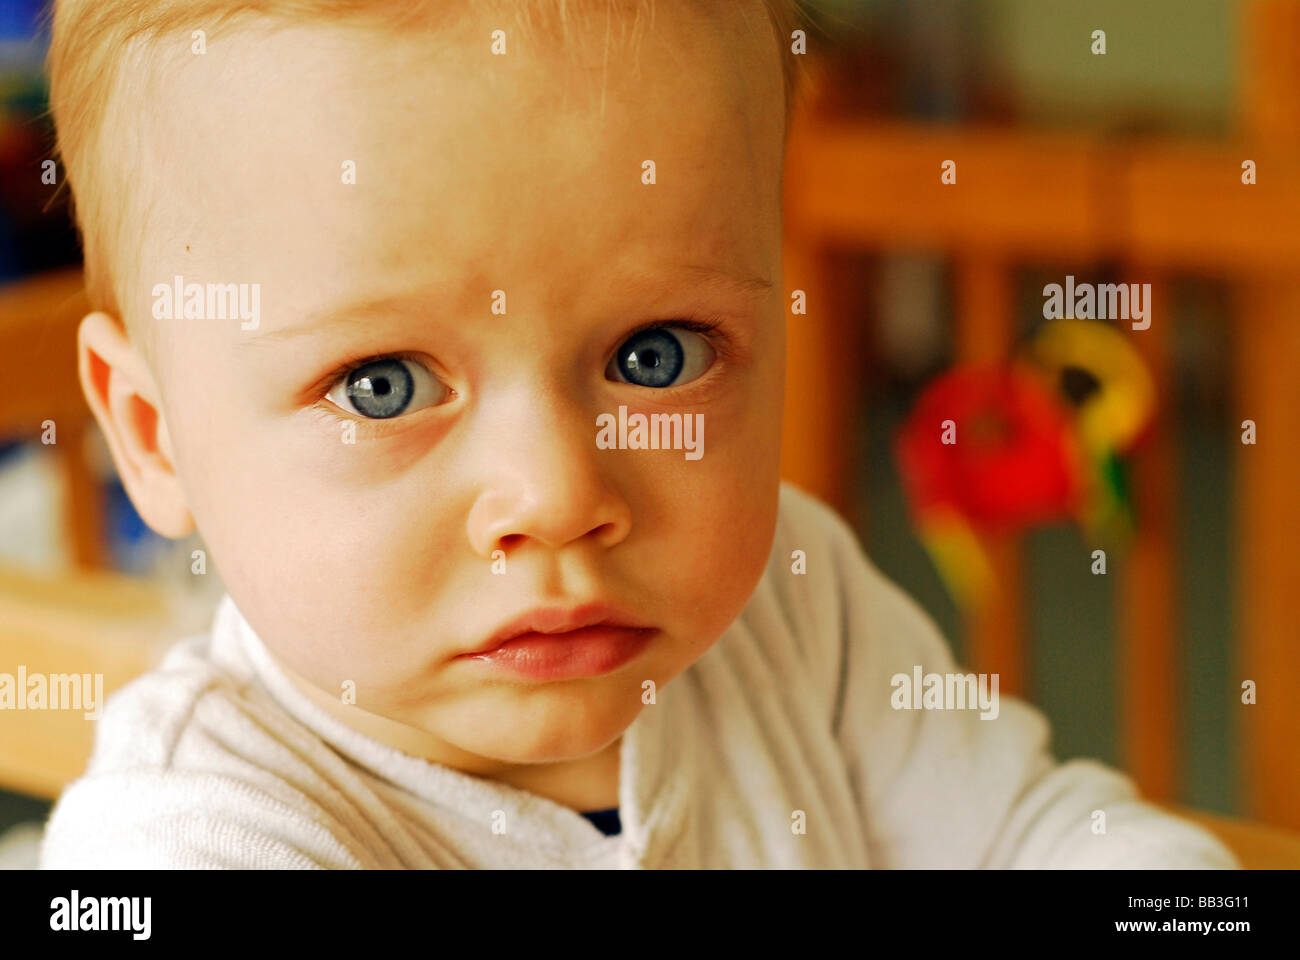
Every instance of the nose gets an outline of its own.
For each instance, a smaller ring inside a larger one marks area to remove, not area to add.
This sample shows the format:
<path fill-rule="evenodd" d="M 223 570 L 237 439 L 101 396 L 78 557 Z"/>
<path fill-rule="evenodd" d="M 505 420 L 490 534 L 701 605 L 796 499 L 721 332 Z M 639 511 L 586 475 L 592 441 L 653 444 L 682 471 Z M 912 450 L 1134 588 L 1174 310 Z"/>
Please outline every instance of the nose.
<path fill-rule="evenodd" d="M 611 483 L 608 474 L 609 452 L 596 448 L 596 417 L 556 399 L 542 400 L 535 393 L 525 401 L 492 412 L 493 426 L 483 434 L 491 438 L 492 448 L 484 458 L 486 479 L 469 513 L 467 533 L 473 550 L 488 559 L 497 548 L 508 553 L 529 540 L 555 549 L 584 541 L 607 549 L 623 541 L 631 530 L 630 505 Z"/>

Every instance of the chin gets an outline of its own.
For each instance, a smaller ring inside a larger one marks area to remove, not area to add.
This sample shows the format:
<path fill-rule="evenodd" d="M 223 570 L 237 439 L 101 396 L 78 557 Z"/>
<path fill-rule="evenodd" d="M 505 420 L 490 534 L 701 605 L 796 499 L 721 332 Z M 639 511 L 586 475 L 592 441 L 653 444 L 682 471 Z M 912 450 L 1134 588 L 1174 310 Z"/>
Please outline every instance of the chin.
<path fill-rule="evenodd" d="M 640 699 L 636 698 L 629 709 L 621 705 L 593 703 L 588 699 L 573 697 L 546 705 L 544 710 L 522 708 L 494 710 L 491 724 L 470 725 L 455 742 L 461 749 L 502 762 L 519 764 L 552 763 L 574 760 L 600 751 L 624 733 L 641 709 Z M 620 700 L 628 699 L 625 694 L 620 694 Z"/>

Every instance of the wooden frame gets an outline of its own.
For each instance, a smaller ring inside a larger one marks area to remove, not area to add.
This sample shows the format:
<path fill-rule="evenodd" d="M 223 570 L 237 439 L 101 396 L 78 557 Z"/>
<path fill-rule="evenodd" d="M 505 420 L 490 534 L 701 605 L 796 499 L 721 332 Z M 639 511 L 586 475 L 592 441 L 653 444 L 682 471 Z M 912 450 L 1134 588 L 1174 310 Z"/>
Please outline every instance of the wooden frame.
<path fill-rule="evenodd" d="M 830 251 L 928 250 L 955 261 L 958 357 L 990 360 L 1007 352 L 1013 335 L 1010 269 L 1014 263 L 1125 264 L 1161 297 L 1173 271 L 1189 270 L 1223 276 L 1239 294 L 1238 419 L 1255 419 L 1260 440 L 1239 450 L 1236 588 L 1240 614 L 1235 679 L 1256 681 L 1259 702 L 1242 708 L 1240 727 L 1244 802 L 1251 815 L 1300 829 L 1300 661 L 1295 620 L 1300 574 L 1295 538 L 1300 526 L 1300 396 L 1295 385 L 1300 363 L 1300 101 L 1300 5 L 1284 0 L 1242 2 L 1245 74 L 1239 136 L 1232 142 L 1160 141 L 1117 142 L 1070 134 L 840 121 L 803 111 L 792 127 L 785 177 L 785 285 L 808 291 L 809 315 L 790 318 L 789 382 L 821 387 L 787 392 L 783 475 L 852 514 L 845 436 L 853 358 L 831 347 L 856 334 L 846 313 L 836 310 L 826 262 Z M 1178 628 L 1174 621 L 1171 463 L 1174 455 L 1169 430 L 1159 430 L 1135 467 L 1145 506 L 1133 574 L 1121 601 L 1122 731 L 1126 764 L 1149 797 L 1171 799 L 1179 779 L 1181 755 L 1176 727 Z M 1007 691 L 1023 690 L 1027 679 L 1022 616 L 1016 604 L 998 603 L 969 628 L 972 668 L 1002 672 Z M 1010 597 L 1019 596 L 1019 546 L 1003 541 L 991 546 L 996 572 Z M 1167 376 L 1168 342 L 1158 322 L 1134 337 L 1160 381 Z M 956 184 L 941 184 L 941 163 L 956 161 Z M 1257 184 L 1241 180 L 1245 160 L 1256 162 Z"/>

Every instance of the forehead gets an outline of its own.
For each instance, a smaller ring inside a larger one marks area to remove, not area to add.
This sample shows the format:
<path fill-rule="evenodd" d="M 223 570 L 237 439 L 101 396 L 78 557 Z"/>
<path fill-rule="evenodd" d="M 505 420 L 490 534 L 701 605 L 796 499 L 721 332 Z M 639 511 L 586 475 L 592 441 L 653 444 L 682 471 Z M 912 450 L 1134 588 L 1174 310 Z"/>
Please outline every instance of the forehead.
<path fill-rule="evenodd" d="M 783 109 L 779 56 L 766 24 L 704 18 L 684 7 L 662 4 L 654 26 L 642 32 L 634 50 L 592 25 L 573 34 L 561 54 L 552 41 L 507 28 L 505 56 L 492 54 L 492 23 L 469 20 L 437 35 L 335 25 L 249 26 L 211 40 L 207 51 L 153 77 L 143 146 L 158 177 L 143 249 L 143 289 L 178 272 L 195 281 L 262 283 L 264 324 L 271 329 L 368 288 L 452 282 L 469 297 L 515 283 L 536 300 L 590 297 L 624 269 L 644 273 L 660 262 L 690 262 L 769 277 L 777 254 Z M 647 183 L 647 161 L 654 164 L 654 184 Z"/>

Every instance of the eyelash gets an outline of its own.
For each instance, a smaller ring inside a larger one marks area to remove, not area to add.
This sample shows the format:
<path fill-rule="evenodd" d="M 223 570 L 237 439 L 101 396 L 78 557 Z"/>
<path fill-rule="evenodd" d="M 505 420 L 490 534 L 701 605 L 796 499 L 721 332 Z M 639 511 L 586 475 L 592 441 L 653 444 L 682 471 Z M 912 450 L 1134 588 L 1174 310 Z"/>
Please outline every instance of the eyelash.
<path fill-rule="evenodd" d="M 633 337 L 648 330 L 660 328 L 670 328 L 683 329 L 699 334 L 709 340 L 717 353 L 724 356 L 729 355 L 732 344 L 724 329 L 721 319 L 692 319 L 660 320 L 647 322 L 623 334 L 615 346 L 614 350 Z"/>
<path fill-rule="evenodd" d="M 690 318 L 648 321 L 624 333 L 611 352 L 610 357 L 624 342 L 645 331 L 658 328 L 674 328 L 687 330 L 708 338 L 718 358 L 725 362 L 735 355 L 736 347 L 732 338 L 727 334 L 722 320 L 717 318 Z M 367 423 L 373 422 L 368 418 L 357 418 L 326 400 L 329 391 L 348 373 L 362 366 L 383 360 L 398 359 L 416 363 L 424 362 L 421 354 L 409 351 L 398 351 L 390 353 L 357 355 L 336 365 L 315 381 L 308 393 L 317 404 L 328 403 L 331 408 L 330 414 L 338 419 L 357 420 Z"/>

